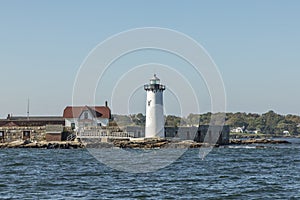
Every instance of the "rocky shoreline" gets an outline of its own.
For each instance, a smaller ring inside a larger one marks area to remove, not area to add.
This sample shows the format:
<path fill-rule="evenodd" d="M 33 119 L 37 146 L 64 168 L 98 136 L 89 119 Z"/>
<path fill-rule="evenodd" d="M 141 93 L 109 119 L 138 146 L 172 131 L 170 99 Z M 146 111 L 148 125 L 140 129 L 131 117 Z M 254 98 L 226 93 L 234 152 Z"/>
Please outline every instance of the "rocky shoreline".
<path fill-rule="evenodd" d="M 86 148 L 113 148 L 134 149 L 156 149 L 175 148 L 173 149 L 180 148 L 199 148 L 204 146 L 207 147 L 219 147 L 219 145 L 217 144 L 199 143 L 191 140 L 177 141 L 166 139 L 146 139 L 142 140 L 132 140 L 134 141 L 128 140 L 115 140 L 108 142 L 93 142 L 87 143 L 85 144 Z"/>
<path fill-rule="evenodd" d="M 124 148 L 142 149 L 146 149 L 165 148 L 191 148 L 210 147 L 218 147 L 221 145 L 216 144 L 200 143 L 190 140 L 177 141 L 165 139 L 145 139 L 147 140 L 133 141 L 128 141 L 124 140 L 120 141 L 114 141 L 113 144 L 115 147 Z"/>
<path fill-rule="evenodd" d="M 16 141 L 12 142 L 0 143 L 0 148 L 31 148 L 54 149 L 66 149 L 89 148 L 118 148 L 141 149 L 149 149 L 172 148 L 189 148 L 212 147 L 217 147 L 221 146 L 217 144 L 199 143 L 191 140 L 178 141 L 166 139 L 160 139 L 151 139 L 127 140 L 115 140 L 108 142 L 99 142 L 89 143 L 70 141 L 63 141 L 59 142 L 55 141 L 51 142 L 42 141 L 38 142 L 24 141 Z M 231 139 L 228 145 L 238 145 L 261 144 L 290 144 L 290 142 L 283 140 L 261 139 Z"/>
<path fill-rule="evenodd" d="M 71 149 L 84 148 L 85 146 L 81 143 L 79 142 L 69 141 L 55 142 L 57 141 L 49 142 L 43 141 L 39 142 L 23 141 L 14 141 L 12 142 L 0 143 L 0 148 L 32 148 L 51 149 Z"/>
<path fill-rule="evenodd" d="M 265 139 L 243 139 L 245 140 L 239 139 L 231 139 L 230 142 L 231 146 L 233 144 L 239 145 L 246 144 L 291 144 L 291 143 L 285 140 L 281 140 Z"/>

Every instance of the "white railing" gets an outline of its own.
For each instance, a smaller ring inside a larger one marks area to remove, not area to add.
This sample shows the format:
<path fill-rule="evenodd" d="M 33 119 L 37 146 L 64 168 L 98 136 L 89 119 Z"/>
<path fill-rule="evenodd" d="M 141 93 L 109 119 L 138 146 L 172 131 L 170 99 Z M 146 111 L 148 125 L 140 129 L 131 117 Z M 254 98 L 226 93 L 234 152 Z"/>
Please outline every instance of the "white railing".
<path fill-rule="evenodd" d="M 119 138 L 132 138 L 134 137 L 134 133 L 132 132 L 112 132 L 108 130 L 104 130 L 101 129 L 97 130 L 82 130 L 77 133 L 77 138 L 110 138 L 114 139 Z"/>
<path fill-rule="evenodd" d="M 71 133 L 73 134 L 68 135 L 67 140 L 68 141 L 74 140 L 76 138 L 76 134 L 75 134 Z"/>

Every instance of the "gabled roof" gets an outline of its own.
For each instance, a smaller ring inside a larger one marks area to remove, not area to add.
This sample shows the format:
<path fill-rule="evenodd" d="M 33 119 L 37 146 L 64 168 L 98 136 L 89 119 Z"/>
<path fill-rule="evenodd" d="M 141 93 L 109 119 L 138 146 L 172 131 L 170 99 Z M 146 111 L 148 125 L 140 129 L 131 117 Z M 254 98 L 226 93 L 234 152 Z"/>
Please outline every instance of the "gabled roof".
<path fill-rule="evenodd" d="M 94 106 L 96 107 L 90 106 L 69 106 L 64 109 L 63 118 L 79 118 L 80 114 L 85 110 L 89 110 L 95 117 L 100 118 L 105 118 L 110 119 L 111 117 L 111 112 L 109 107 L 103 106 Z"/>
<path fill-rule="evenodd" d="M 19 126 L 19 125 L 13 122 L 9 122 L 4 125 L 7 127 L 12 127 Z"/>

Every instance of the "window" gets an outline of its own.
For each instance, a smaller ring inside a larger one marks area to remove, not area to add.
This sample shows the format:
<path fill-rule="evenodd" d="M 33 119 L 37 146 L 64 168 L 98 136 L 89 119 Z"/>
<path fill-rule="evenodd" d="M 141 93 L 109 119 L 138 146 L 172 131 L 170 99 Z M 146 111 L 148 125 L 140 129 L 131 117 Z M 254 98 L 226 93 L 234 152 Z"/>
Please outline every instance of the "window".
<path fill-rule="evenodd" d="M 75 123 L 71 123 L 71 127 L 73 131 L 75 128 Z"/>
<path fill-rule="evenodd" d="M 0 131 L 0 137 L 4 137 L 4 131 Z"/>
<path fill-rule="evenodd" d="M 23 137 L 30 137 L 30 131 L 23 131 Z"/>
<path fill-rule="evenodd" d="M 88 119 L 88 112 L 85 112 L 84 115 L 84 119 Z"/>
<path fill-rule="evenodd" d="M 99 123 L 98 122 L 97 126 L 101 126 L 103 124 Z"/>

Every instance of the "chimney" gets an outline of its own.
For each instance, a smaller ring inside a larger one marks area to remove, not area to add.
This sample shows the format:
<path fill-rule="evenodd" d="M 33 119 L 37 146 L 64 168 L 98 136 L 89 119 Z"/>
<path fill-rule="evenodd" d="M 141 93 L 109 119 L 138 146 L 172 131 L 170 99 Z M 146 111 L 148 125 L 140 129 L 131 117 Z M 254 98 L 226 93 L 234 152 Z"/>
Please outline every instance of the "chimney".
<path fill-rule="evenodd" d="M 105 107 L 108 107 L 108 103 L 109 102 L 105 101 Z"/>
<path fill-rule="evenodd" d="M 9 115 L 8 113 L 7 119 L 10 119 L 11 117 L 10 113 Z"/>

